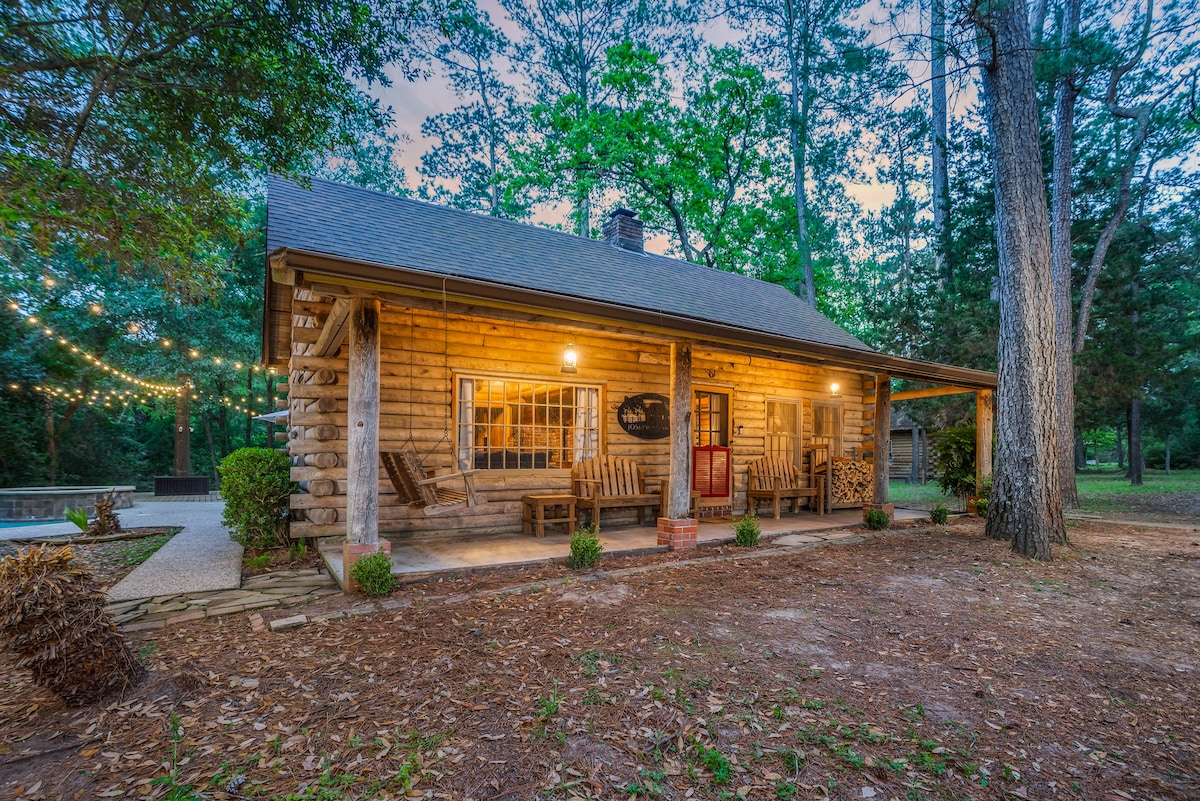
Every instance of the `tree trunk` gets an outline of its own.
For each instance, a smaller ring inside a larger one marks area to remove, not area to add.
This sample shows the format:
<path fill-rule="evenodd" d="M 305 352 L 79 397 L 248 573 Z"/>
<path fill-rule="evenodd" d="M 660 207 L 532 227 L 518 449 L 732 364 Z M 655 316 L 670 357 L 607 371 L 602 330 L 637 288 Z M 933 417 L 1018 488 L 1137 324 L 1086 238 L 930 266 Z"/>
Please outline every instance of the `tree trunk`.
<path fill-rule="evenodd" d="M 797 229 L 796 238 L 797 252 L 800 258 L 801 274 L 798 279 L 798 285 L 802 282 L 803 292 L 797 292 L 811 307 L 816 307 L 815 278 L 807 219 L 807 195 L 805 182 L 807 163 L 808 70 L 806 66 L 807 50 L 805 43 L 807 30 L 801 31 L 801 43 L 794 40 L 793 26 L 789 26 L 789 60 L 790 106 L 789 131 L 793 165 L 793 188 Z M 797 48 L 802 48 L 802 53 L 797 53 Z"/>
<path fill-rule="evenodd" d="M 936 283 L 940 289 L 952 284 L 947 244 L 949 204 L 947 151 L 948 121 L 946 79 L 945 13 L 945 0 L 932 0 L 931 24 L 932 164 L 932 192 Z"/>
<path fill-rule="evenodd" d="M 58 457 L 59 451 L 57 429 L 54 418 L 53 405 L 48 393 L 44 398 L 47 462 L 48 482 L 49 486 L 56 486 L 58 470 Z"/>
<path fill-rule="evenodd" d="M 1135 395 L 1130 401 L 1129 410 L 1129 478 L 1132 486 L 1143 486 L 1143 469 L 1144 465 L 1141 438 L 1141 407 L 1140 398 Z"/>
<path fill-rule="evenodd" d="M 1116 435 L 1117 464 L 1119 469 L 1123 469 L 1125 465 L 1125 453 L 1123 445 L 1123 432 L 1121 424 L 1115 427 Z"/>
<path fill-rule="evenodd" d="M 1077 91 L 1074 72 L 1065 69 L 1060 72 L 1056 89 L 1051 210 L 1053 288 L 1055 321 L 1058 446 L 1058 479 L 1064 507 L 1078 508 L 1078 494 L 1075 479 L 1075 465 L 1073 457 L 1075 395 L 1074 391 L 1075 377 L 1072 353 L 1073 322 L 1072 317 L 1071 191 L 1074 120 Z M 1079 30 L 1081 0 L 1068 0 L 1066 25 L 1062 35 L 1064 52 L 1069 53 Z"/>
<path fill-rule="evenodd" d="M 210 458 L 210 473 L 213 479 L 219 484 L 219 473 L 217 469 L 219 462 L 217 458 L 216 450 L 212 431 L 211 418 L 210 414 L 205 413 L 202 417 L 203 425 Z"/>
<path fill-rule="evenodd" d="M 1086 465 L 1086 450 L 1083 441 L 1081 432 L 1074 431 L 1072 452 L 1076 469 L 1083 469 Z"/>
<path fill-rule="evenodd" d="M 1164 446 L 1164 472 L 1167 476 L 1171 475 L 1171 440 L 1172 436 L 1169 432 L 1165 437 Z"/>
<path fill-rule="evenodd" d="M 179 376 L 179 384 L 183 389 L 176 394 L 173 476 L 191 476 L 191 455 L 190 451 L 191 437 L 191 421 L 190 398 L 187 376 Z"/>
<path fill-rule="evenodd" d="M 249 448 L 251 445 L 253 412 L 252 411 L 254 400 L 253 377 L 253 370 L 247 366 L 247 381 L 246 388 L 247 392 L 244 446 Z"/>
<path fill-rule="evenodd" d="M 996 471 L 989 508 L 987 536 L 1012 541 L 1013 550 L 1032 559 L 1051 559 L 1051 542 L 1067 539 L 1057 476 L 1057 447 L 1055 417 L 1055 322 L 1052 289 L 1051 240 L 1040 146 L 1040 134 L 1033 57 L 1024 3 L 1017 0 L 995 0 L 983 3 L 976 12 L 985 104 L 996 187 L 996 224 L 999 258 L 999 379 L 996 397 Z"/>

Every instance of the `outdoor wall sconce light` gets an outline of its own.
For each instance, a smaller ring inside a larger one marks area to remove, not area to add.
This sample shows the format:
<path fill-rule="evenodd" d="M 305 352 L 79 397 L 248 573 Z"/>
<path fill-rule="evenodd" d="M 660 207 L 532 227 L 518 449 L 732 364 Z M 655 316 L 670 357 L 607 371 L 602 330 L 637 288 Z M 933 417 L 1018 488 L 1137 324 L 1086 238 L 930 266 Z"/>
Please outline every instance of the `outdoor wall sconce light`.
<path fill-rule="evenodd" d="M 563 359 L 561 372 L 567 374 L 575 374 L 577 371 L 577 352 L 573 343 L 569 343 L 563 353 Z"/>
<path fill-rule="evenodd" d="M 830 398 L 841 398 L 840 389 L 840 385 L 836 382 L 831 384 L 830 389 Z"/>
<path fill-rule="evenodd" d="M 738 437 L 739 436 L 743 436 L 744 432 L 744 425 L 739 424 L 736 429 Z"/>

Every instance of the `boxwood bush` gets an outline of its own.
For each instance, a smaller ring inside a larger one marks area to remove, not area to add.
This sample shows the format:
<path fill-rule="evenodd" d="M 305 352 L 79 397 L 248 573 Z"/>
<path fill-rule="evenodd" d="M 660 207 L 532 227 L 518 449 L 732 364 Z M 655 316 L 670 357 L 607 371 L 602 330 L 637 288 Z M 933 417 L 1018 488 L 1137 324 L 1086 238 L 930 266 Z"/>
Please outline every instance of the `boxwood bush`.
<path fill-rule="evenodd" d="M 230 453 L 217 468 L 221 478 L 221 495 L 225 502 L 223 521 L 233 540 L 246 547 L 267 548 L 288 544 L 287 521 L 289 496 L 297 487 L 290 479 L 290 464 L 287 456 L 281 451 L 264 448 L 243 448 Z"/>

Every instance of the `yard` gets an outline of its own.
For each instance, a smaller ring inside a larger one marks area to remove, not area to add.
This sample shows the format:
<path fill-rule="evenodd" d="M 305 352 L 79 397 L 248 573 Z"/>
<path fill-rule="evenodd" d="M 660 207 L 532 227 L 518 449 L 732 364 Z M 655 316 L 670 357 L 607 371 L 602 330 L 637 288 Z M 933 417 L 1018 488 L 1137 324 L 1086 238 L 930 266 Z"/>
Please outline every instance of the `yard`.
<path fill-rule="evenodd" d="M 1200 519 L 1200 469 L 1175 470 L 1168 476 L 1160 470 L 1145 470 L 1143 487 L 1132 487 L 1122 471 L 1110 465 L 1077 473 L 1077 485 L 1080 498 L 1079 513 L 1126 520 L 1189 523 Z M 960 502 L 943 494 L 933 478 L 925 486 L 893 481 L 890 485 L 890 497 L 896 504 L 914 508 L 931 509 L 940 502 L 952 509 L 961 509 Z"/>
<path fill-rule="evenodd" d="M 983 540 L 980 520 L 961 518 L 948 525 L 893 529 L 877 539 L 814 550 L 701 550 L 684 562 L 586 580 L 557 567 L 544 569 L 542 585 L 522 592 L 498 592 L 529 573 L 498 573 L 407 586 L 391 598 L 393 608 L 277 634 L 254 632 L 246 615 L 198 623 L 131 639 L 155 673 L 121 704 L 65 711 L 6 662 L 0 662 L 0 796 L 25 798 L 194 797 L 541 799 L 597 798 L 960 799 L 1185 799 L 1200 796 L 1197 657 L 1200 633 L 1200 530 L 1164 527 L 1160 530 L 1085 522 L 1070 527 L 1075 544 L 1047 565 L 1012 557 L 1004 543 Z"/>

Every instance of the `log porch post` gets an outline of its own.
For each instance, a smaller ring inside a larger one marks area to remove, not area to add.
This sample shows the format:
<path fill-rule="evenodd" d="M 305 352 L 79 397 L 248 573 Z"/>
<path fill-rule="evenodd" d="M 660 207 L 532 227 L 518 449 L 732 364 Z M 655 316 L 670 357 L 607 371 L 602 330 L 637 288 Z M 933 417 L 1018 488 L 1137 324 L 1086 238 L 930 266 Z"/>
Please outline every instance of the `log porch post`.
<path fill-rule="evenodd" d="M 993 394 L 991 390 L 977 390 L 976 395 L 976 424 L 977 430 L 976 453 L 976 494 L 978 494 L 984 479 L 992 477 L 993 457 L 993 423 L 994 415 Z"/>
<path fill-rule="evenodd" d="M 878 504 L 887 504 L 889 496 L 889 473 L 888 456 L 890 448 L 891 404 L 891 377 L 886 374 L 876 374 L 873 451 L 873 503 Z"/>
<path fill-rule="evenodd" d="M 692 391 L 691 387 L 692 351 L 690 342 L 676 342 L 671 344 L 670 469 L 668 486 L 667 517 L 658 519 L 658 543 L 674 549 L 696 547 L 697 531 L 697 520 L 689 518 L 691 490 L 690 459 L 692 434 L 691 417 Z"/>
<path fill-rule="evenodd" d="M 353 298 L 350 302 L 348 407 L 347 412 L 347 544 L 369 546 L 374 551 L 378 544 L 379 419 L 380 401 L 380 303 L 379 299 Z"/>

